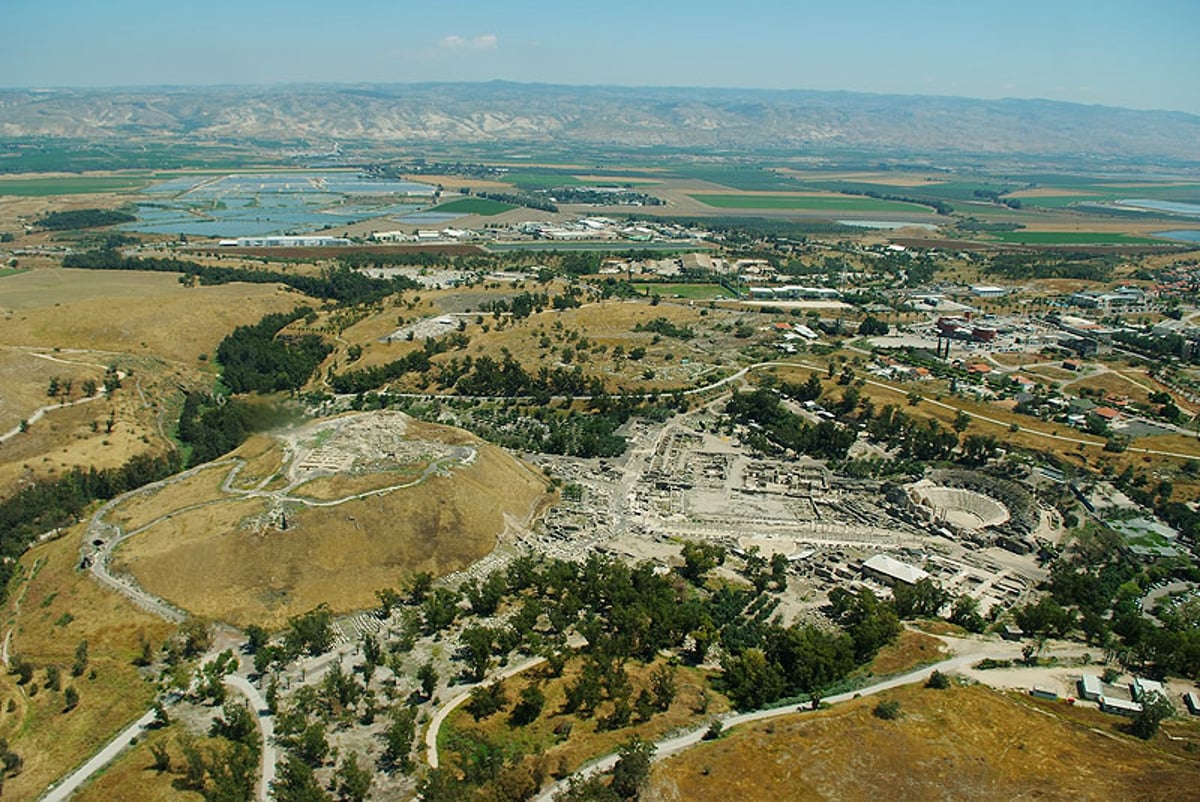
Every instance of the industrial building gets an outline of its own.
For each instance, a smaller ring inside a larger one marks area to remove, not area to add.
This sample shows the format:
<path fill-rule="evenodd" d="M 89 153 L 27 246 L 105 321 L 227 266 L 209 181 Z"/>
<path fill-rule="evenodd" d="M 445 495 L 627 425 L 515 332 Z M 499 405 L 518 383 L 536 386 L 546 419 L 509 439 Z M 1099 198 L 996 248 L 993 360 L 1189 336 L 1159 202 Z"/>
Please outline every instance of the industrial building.
<path fill-rule="evenodd" d="M 243 237 L 235 239 L 223 239 L 219 241 L 219 246 L 224 247 L 318 247 L 345 246 L 351 244 L 349 239 L 326 236 L 267 236 L 263 237 Z"/>

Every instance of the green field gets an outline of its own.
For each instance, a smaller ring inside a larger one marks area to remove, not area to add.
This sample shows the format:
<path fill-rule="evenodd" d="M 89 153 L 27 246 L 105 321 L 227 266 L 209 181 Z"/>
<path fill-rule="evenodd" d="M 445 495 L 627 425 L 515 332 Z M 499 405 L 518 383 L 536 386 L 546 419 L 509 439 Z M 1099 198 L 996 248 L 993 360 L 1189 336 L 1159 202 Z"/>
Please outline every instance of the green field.
<path fill-rule="evenodd" d="M 839 197 L 818 196 L 691 194 L 692 198 L 708 206 L 719 208 L 799 210 L 825 212 L 931 212 L 928 208 L 917 204 L 864 197 L 843 196 Z"/>
<path fill-rule="evenodd" d="M 441 204 L 427 211 L 466 214 L 471 214 L 485 216 L 493 216 L 518 207 L 505 203 L 485 198 L 467 197 Z"/>
<path fill-rule="evenodd" d="M 39 197 L 63 195 L 130 191 L 140 189 L 148 185 L 149 181 L 141 178 L 123 177 L 110 177 L 68 176 L 57 177 L 10 179 L 0 179 L 0 195 Z"/>
<path fill-rule="evenodd" d="M 1166 240 L 1135 236 L 1118 233 L 1096 232 L 1043 232 L 1013 231 L 995 233 L 990 236 L 1007 243 L 1039 245 L 1142 245 L 1169 244 Z"/>
<path fill-rule="evenodd" d="M 28 272 L 28 268 L 14 268 L 0 267 L 0 278 L 2 278 L 26 272 Z"/>
<path fill-rule="evenodd" d="M 692 283 L 672 284 L 645 283 L 635 285 L 644 288 L 647 293 L 659 295 L 668 298 L 676 297 L 691 300 L 712 300 L 720 297 L 729 298 L 734 297 L 730 290 L 719 284 L 696 284 Z"/>
<path fill-rule="evenodd" d="M 670 167 L 670 174 L 679 177 L 700 180 L 743 191 L 796 191 L 804 188 L 803 184 L 792 178 L 764 168 L 733 165 L 687 165 Z"/>

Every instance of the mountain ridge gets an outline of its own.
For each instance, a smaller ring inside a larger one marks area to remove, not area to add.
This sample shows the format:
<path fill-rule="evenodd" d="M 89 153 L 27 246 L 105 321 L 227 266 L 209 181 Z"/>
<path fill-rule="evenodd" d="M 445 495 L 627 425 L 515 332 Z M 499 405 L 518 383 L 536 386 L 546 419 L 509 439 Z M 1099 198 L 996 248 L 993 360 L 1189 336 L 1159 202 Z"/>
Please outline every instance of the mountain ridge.
<path fill-rule="evenodd" d="M 53 137 L 97 139 L 127 137 L 244 140 L 355 139 L 385 143 L 439 141 L 454 143 L 549 142 L 630 147 L 726 148 L 806 153 L 838 148 L 993 156 L 1035 153 L 1039 155 L 1200 162 L 1200 116 L 1178 111 L 1149 111 L 1039 99 L 981 99 L 928 95 L 901 95 L 840 91 L 664 87 L 580 86 L 493 81 L 484 83 L 227 85 L 202 87 L 173 86 L 91 89 L 0 89 L 0 138 Z"/>

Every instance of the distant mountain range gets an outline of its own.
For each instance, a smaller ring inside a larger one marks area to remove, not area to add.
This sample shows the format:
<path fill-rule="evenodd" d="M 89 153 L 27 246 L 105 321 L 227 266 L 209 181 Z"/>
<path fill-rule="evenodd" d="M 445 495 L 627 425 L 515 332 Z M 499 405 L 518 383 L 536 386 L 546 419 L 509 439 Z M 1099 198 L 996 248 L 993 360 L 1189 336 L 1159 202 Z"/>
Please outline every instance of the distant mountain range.
<path fill-rule="evenodd" d="M 709 151 L 747 150 L 799 154 L 854 150 L 886 153 L 1066 157 L 1125 162 L 1200 163 L 1200 116 L 1177 112 L 1142 111 L 1039 100 L 995 100 L 834 92 L 671 88 L 584 87 L 494 82 L 396 85 L 296 85 L 273 87 L 0 90 L 0 136 L 8 139 L 50 136 L 92 140 L 110 138 L 168 138 L 196 141 L 309 141 L 348 140 L 397 144 L 408 142 L 483 143 L 558 143 L 629 148 L 665 147 Z"/>

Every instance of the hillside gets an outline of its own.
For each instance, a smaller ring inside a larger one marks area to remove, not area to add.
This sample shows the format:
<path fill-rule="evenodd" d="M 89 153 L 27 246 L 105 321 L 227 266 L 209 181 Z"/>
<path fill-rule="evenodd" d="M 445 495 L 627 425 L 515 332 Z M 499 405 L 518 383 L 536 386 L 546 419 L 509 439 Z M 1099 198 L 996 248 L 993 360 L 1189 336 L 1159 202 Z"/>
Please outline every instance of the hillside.
<path fill-rule="evenodd" d="M 883 95 L 843 92 L 667 88 L 581 87 L 494 82 L 396 85 L 306 85 L 259 87 L 21 90 L 0 91 L 0 137 L 15 139 L 36 137 L 181 139 L 193 142 L 347 140 L 374 143 L 545 143 L 635 148 L 681 148 L 710 151 L 729 149 L 814 154 L 852 150 L 878 153 L 1073 156 L 1100 163 L 1118 159 L 1125 163 L 1163 160 L 1200 163 L 1200 117 L 1183 113 L 1143 111 L 1038 100 L 980 100 L 950 97 Z"/>

